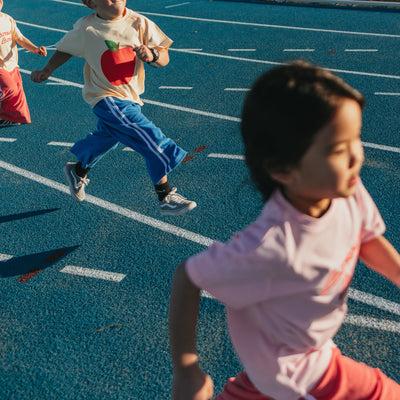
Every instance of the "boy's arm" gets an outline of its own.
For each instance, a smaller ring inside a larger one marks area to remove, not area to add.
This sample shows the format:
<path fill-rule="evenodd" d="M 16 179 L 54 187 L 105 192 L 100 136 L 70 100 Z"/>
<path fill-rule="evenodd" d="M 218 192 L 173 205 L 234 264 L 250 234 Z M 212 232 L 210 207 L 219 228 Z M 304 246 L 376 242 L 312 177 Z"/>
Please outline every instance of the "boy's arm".
<path fill-rule="evenodd" d="M 172 393 L 172 400 L 207 400 L 213 397 L 213 384 L 211 378 L 201 370 L 198 364 L 198 357 L 196 349 L 196 335 L 200 296 L 200 291 L 188 278 L 185 268 L 185 263 L 181 263 L 177 268 L 172 286 L 169 315 L 170 339 L 171 352 L 174 371 L 174 375 Z"/>
<path fill-rule="evenodd" d="M 148 46 L 144 45 L 142 45 L 135 48 L 133 49 L 136 53 L 137 57 L 139 57 L 143 62 L 152 63 L 160 67 L 166 66 L 169 62 L 169 56 L 168 49 L 166 48 L 159 50 L 159 57 L 157 61 L 153 62 L 153 58 L 154 58 L 153 54 Z"/>
<path fill-rule="evenodd" d="M 27 50 L 44 57 L 47 55 L 47 51 L 45 47 L 43 46 L 37 47 L 39 46 L 34 45 L 30 40 L 25 37 L 23 37 L 15 41 L 21 46 Z"/>
<path fill-rule="evenodd" d="M 400 255 L 387 239 L 382 236 L 378 236 L 378 237 L 361 245 L 360 252 L 360 259 L 372 269 L 381 274 L 398 286 L 400 290 Z"/>
<path fill-rule="evenodd" d="M 56 51 L 42 70 L 33 71 L 31 74 L 31 80 L 38 83 L 42 82 L 48 79 L 55 70 L 69 60 L 72 56 L 72 55 L 58 51 Z"/>

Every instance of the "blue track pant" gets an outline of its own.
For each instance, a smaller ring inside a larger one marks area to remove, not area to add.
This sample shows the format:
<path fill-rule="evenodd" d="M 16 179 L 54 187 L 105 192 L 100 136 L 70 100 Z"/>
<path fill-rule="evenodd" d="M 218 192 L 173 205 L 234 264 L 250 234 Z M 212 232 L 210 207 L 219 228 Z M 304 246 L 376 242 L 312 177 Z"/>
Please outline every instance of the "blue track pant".
<path fill-rule="evenodd" d="M 97 130 L 91 133 L 85 138 L 75 143 L 71 151 L 82 164 L 82 168 L 91 168 L 108 152 L 116 148 L 119 142 L 138 152 L 144 157 L 149 175 L 154 185 L 160 182 L 161 178 L 166 175 L 182 162 L 187 153 L 182 149 L 171 139 L 166 137 L 159 128 L 158 128 L 142 114 L 140 105 L 132 102 L 111 97 L 107 97 L 98 103 L 93 110 L 98 119 Z"/>

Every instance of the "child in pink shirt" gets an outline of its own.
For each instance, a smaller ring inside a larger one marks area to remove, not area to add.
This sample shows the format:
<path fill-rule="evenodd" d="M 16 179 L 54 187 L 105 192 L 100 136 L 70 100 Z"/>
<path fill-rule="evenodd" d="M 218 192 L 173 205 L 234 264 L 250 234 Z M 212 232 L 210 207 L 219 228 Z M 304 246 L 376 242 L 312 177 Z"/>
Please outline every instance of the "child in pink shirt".
<path fill-rule="evenodd" d="M 0 0 L 0 128 L 14 125 L 18 125 L 31 122 L 29 110 L 23 88 L 18 66 L 18 55 L 17 44 L 32 52 L 45 57 L 47 53 L 45 46 L 37 47 L 28 39 L 22 35 L 17 26 L 14 19 L 10 16 L 1 12 L 3 5 L 3 0 Z"/>
<path fill-rule="evenodd" d="M 237 377 L 229 380 L 216 400 L 329 400 L 400 400 L 400 386 L 381 372 L 343 356 L 332 340 L 344 320 L 347 309 L 347 293 L 358 257 L 367 265 L 400 287 L 400 255 L 383 236 L 385 225 L 373 201 L 358 176 L 364 159 L 361 141 L 361 113 L 364 102 L 363 96 L 332 73 L 302 61 L 269 70 L 255 83 L 244 104 L 242 126 L 246 160 L 252 178 L 264 197 L 265 205 L 258 219 L 226 243 L 215 242 L 209 249 L 183 262 L 177 269 L 172 289 L 170 312 L 170 337 L 174 371 L 173 400 L 205 400 L 213 397 L 212 379 L 199 368 L 195 337 L 200 291 L 205 290 L 225 305 L 230 338 L 245 370 Z"/>

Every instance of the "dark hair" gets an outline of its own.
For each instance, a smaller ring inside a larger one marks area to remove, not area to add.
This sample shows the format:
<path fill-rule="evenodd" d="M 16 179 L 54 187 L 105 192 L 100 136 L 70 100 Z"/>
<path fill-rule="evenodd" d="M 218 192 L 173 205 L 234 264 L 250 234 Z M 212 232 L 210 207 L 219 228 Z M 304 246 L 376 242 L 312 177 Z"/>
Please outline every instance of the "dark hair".
<path fill-rule="evenodd" d="M 331 121 L 344 98 L 354 99 L 363 108 L 365 101 L 363 95 L 332 73 L 322 68 L 303 61 L 294 62 L 276 67 L 263 74 L 255 83 L 248 94 L 243 107 L 241 127 L 242 135 L 245 147 L 245 156 L 252 180 L 263 195 L 266 202 L 272 193 L 280 185 L 270 177 L 268 171 L 275 171 L 290 166 L 296 166 L 310 146 L 317 132 Z"/>

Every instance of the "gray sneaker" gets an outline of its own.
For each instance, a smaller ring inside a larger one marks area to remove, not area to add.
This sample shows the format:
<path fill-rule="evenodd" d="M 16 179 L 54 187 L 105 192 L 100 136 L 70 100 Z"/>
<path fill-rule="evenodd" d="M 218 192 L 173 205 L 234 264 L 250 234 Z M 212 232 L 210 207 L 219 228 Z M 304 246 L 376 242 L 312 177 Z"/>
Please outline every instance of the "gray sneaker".
<path fill-rule="evenodd" d="M 13 122 L 1 119 L 0 120 L 0 128 L 6 127 L 15 126 L 21 125 L 21 123 Z"/>
<path fill-rule="evenodd" d="M 173 188 L 169 193 L 163 200 L 159 202 L 161 213 L 161 215 L 167 216 L 171 216 L 182 215 L 191 210 L 195 208 L 198 205 L 193 201 L 188 200 L 181 195 L 176 192 L 178 188 Z"/>
<path fill-rule="evenodd" d="M 83 201 L 85 198 L 85 186 L 87 186 L 90 180 L 86 178 L 82 178 L 77 175 L 75 169 L 76 163 L 68 162 L 64 165 L 63 169 L 69 185 L 71 195 L 78 201 Z"/>

